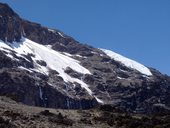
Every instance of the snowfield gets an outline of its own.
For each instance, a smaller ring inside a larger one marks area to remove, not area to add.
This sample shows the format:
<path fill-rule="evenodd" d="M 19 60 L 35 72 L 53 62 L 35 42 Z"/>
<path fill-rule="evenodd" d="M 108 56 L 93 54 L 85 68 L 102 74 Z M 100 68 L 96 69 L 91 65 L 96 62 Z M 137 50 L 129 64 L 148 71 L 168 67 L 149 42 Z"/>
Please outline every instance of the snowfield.
<path fill-rule="evenodd" d="M 76 82 L 80 84 L 82 88 L 85 88 L 90 95 L 92 95 L 92 91 L 89 88 L 87 84 L 86 84 L 82 81 L 76 78 L 73 78 L 66 73 L 64 72 L 67 67 L 69 67 L 76 71 L 77 72 L 84 74 L 91 74 L 90 71 L 79 64 L 80 62 L 68 56 L 54 50 L 47 46 L 42 45 L 25 38 L 23 38 L 21 42 L 6 43 L 2 41 L 0 41 L 0 49 L 8 53 L 8 57 L 15 59 L 12 55 L 11 52 L 12 51 L 16 52 L 16 55 L 22 57 L 26 59 L 23 55 L 31 54 L 36 56 L 32 58 L 34 62 L 34 69 L 28 69 L 26 70 L 32 71 L 30 70 L 40 72 L 46 75 L 48 75 L 48 73 L 49 69 L 56 70 L 59 74 L 64 80 L 65 82 L 69 82 L 73 83 Z M 38 60 L 42 60 L 46 62 L 47 66 L 43 66 L 39 65 L 36 61 Z M 24 69 L 26 68 L 23 67 L 18 67 Z"/>
<path fill-rule="evenodd" d="M 108 56 L 116 61 L 117 61 L 128 67 L 136 70 L 145 75 L 149 76 L 153 75 L 152 74 L 148 68 L 141 64 L 135 61 L 125 57 L 121 55 L 110 50 L 103 49 L 99 49 L 101 50 L 105 53 L 107 54 L 105 55 L 109 55 Z"/>

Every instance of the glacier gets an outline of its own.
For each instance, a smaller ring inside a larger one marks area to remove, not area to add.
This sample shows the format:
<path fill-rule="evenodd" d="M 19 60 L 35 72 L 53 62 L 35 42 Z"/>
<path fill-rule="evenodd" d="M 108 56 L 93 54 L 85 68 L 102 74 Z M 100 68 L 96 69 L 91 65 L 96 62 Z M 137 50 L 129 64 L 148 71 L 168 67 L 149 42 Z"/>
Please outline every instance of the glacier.
<path fill-rule="evenodd" d="M 143 65 L 135 61 L 125 57 L 121 55 L 110 50 L 103 49 L 99 49 L 101 50 L 107 55 L 111 58 L 115 60 L 116 61 L 120 62 L 121 63 L 127 67 L 134 69 L 145 75 L 150 76 L 152 75 L 151 71 L 146 67 Z"/>

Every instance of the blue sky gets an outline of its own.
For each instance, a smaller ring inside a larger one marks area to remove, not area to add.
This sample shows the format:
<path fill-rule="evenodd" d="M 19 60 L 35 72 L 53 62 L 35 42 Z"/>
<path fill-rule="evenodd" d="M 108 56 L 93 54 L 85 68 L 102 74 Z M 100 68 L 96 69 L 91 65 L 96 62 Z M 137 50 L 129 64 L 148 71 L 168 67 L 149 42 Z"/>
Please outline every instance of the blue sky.
<path fill-rule="evenodd" d="M 29 20 L 40 23 L 45 26 L 58 29 L 69 35 L 73 37 L 82 43 L 86 43 L 96 47 L 109 49 L 126 56 L 139 62 L 147 66 L 152 67 L 157 69 L 163 73 L 170 75 L 170 8 L 170 0 L 26 0 L 0 0 L 0 2 L 4 2 L 7 3 L 22 17 Z"/>

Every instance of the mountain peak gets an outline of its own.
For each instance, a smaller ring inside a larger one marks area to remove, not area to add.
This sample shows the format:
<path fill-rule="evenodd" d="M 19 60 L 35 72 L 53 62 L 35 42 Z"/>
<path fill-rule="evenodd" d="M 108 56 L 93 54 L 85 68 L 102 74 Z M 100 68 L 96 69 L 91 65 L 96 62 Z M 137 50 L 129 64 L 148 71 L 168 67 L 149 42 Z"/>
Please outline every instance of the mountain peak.
<path fill-rule="evenodd" d="M 22 36 L 22 29 L 21 20 L 19 16 L 6 4 L 0 3 L 0 29 L 1 27 L 0 32 L 0 39 L 6 42 L 20 41 L 20 40 Z"/>
<path fill-rule="evenodd" d="M 18 16 L 10 7 L 8 4 L 4 3 L 0 3 L 0 16 Z"/>

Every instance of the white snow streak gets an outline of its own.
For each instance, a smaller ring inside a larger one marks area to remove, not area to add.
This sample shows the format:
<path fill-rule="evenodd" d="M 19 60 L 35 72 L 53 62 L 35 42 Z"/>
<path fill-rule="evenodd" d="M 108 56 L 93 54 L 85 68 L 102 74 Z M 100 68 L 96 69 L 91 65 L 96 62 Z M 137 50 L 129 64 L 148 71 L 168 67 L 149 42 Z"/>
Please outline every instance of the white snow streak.
<path fill-rule="evenodd" d="M 118 76 L 117 78 L 120 79 L 126 79 Z"/>
<path fill-rule="evenodd" d="M 32 71 L 31 70 L 21 66 L 20 66 L 17 68 L 25 70 L 29 72 L 34 72 Z"/>
<path fill-rule="evenodd" d="M 59 32 L 58 33 L 59 35 L 64 38 L 63 34 Z"/>
<path fill-rule="evenodd" d="M 100 49 L 104 52 L 110 57 L 116 61 L 118 61 L 122 63 L 123 64 L 128 67 L 136 70 L 142 73 L 143 74 L 148 75 L 146 76 L 151 76 L 152 74 L 148 68 L 141 64 L 135 61 L 125 57 L 112 51 L 104 49 Z"/>
<path fill-rule="evenodd" d="M 94 96 L 98 103 L 104 104 L 104 102 L 100 99 L 95 96 Z"/>

